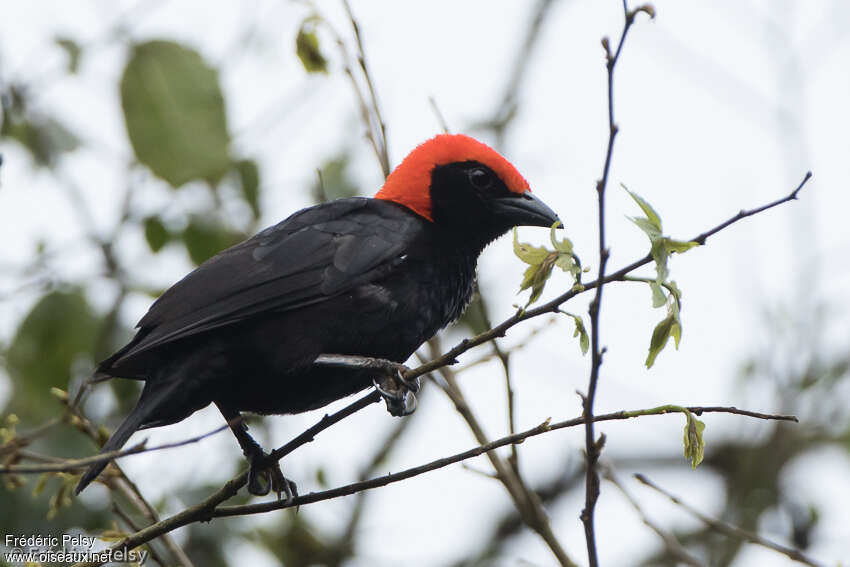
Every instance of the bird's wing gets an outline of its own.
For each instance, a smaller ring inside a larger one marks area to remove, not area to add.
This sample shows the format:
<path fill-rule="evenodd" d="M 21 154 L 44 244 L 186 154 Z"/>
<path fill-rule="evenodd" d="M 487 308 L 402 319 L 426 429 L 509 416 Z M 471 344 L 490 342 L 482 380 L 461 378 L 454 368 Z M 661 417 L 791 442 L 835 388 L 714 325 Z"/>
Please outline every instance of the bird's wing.
<path fill-rule="evenodd" d="M 416 215 L 394 204 L 374 199 L 355 198 L 337 201 L 303 210 L 247 240 L 214 256 L 167 290 L 152 306 L 138 324 L 140 330 L 136 340 L 103 364 L 113 366 L 161 345 L 213 329 L 233 324 L 262 313 L 285 311 L 326 300 L 362 283 L 382 278 L 402 262 L 405 248 L 415 234 L 422 229 L 423 221 Z"/>

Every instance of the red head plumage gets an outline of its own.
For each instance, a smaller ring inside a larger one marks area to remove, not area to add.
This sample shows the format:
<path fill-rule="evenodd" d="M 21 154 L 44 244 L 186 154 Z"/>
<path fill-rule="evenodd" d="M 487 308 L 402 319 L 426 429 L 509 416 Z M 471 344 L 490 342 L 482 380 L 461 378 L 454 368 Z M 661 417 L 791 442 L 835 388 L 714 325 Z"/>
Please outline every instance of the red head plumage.
<path fill-rule="evenodd" d="M 421 144 L 408 154 L 404 159 L 391 173 L 375 198 L 389 200 L 405 205 L 421 216 L 433 221 L 429 189 L 432 170 L 437 166 L 457 162 L 476 161 L 490 168 L 502 181 L 509 190 L 518 193 L 530 191 L 529 184 L 513 165 L 491 147 L 468 136 L 460 134 L 440 134 Z"/>

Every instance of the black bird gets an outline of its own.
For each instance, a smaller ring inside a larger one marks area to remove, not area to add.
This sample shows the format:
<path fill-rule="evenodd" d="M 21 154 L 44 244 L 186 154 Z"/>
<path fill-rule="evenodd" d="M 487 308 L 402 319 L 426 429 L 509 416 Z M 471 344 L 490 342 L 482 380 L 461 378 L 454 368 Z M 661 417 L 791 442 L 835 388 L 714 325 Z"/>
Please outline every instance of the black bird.
<path fill-rule="evenodd" d="M 139 402 L 102 448 L 102 452 L 118 450 L 136 430 L 176 423 L 214 402 L 229 422 L 251 466 L 248 487 L 252 494 L 266 494 L 271 487 L 292 497 L 294 490 L 277 465 L 264 464 L 265 454 L 239 421 L 240 412 L 287 414 L 312 410 L 371 386 L 377 372 L 314 365 L 315 358 L 324 353 L 370 356 L 403 363 L 423 342 L 461 315 L 472 295 L 477 259 L 486 245 L 516 225 L 551 226 L 559 217 L 531 193 L 527 182 L 509 162 L 490 147 L 467 136 L 443 134 L 416 147 L 391 174 L 375 197 L 342 199 L 301 210 L 280 223 L 212 257 L 166 291 L 138 323 L 138 332 L 130 343 L 99 364 L 95 375 L 143 380 L 144 385 Z M 75 490 L 82 491 L 106 466 L 105 462 L 90 466 Z"/>

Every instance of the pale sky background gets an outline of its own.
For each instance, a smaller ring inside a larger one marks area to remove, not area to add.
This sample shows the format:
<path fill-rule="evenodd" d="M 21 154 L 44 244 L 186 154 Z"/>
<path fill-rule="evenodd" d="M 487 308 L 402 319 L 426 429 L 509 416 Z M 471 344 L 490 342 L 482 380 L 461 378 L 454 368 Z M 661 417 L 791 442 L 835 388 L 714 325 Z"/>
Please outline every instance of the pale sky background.
<path fill-rule="evenodd" d="M 608 348 L 597 398 L 597 412 L 661 405 L 733 405 L 755 410 L 780 411 L 772 397 L 735 379 L 742 361 L 756 350 L 771 352 L 764 311 L 781 307 L 802 317 L 818 303 L 829 307 L 821 339 L 826 353 L 847 349 L 850 225 L 847 221 L 850 143 L 850 3 L 842 1 L 656 1 L 657 20 L 642 18 L 632 29 L 616 73 L 616 117 L 620 127 L 609 186 L 607 226 L 613 270 L 646 254 L 646 237 L 624 217 L 640 213 L 619 183 L 644 196 L 661 215 L 666 234 L 686 240 L 737 213 L 787 195 L 810 169 L 815 175 L 798 201 L 744 221 L 710 239 L 707 246 L 671 260 L 672 275 L 684 293 L 682 344 L 677 352 L 668 346 L 649 372 L 643 365 L 652 328 L 665 314 L 651 308 L 649 289 L 636 284 L 612 285 L 605 294 L 602 321 L 603 342 Z M 130 158 L 117 87 L 128 49 L 103 42 L 105 30 L 129 10 L 128 31 L 133 39 L 172 38 L 197 49 L 209 63 L 219 65 L 237 152 L 260 159 L 265 226 L 308 204 L 316 167 L 347 145 L 355 150 L 354 170 L 365 195 L 381 185 L 381 172 L 361 134 L 354 99 L 329 41 L 323 37 L 333 67 L 330 76 L 308 76 L 294 55 L 294 37 L 309 5 L 282 1 L 214 2 L 102 2 L 4 2 L 0 27 L 1 76 L 42 85 L 34 98 L 92 145 L 63 158 L 60 170 L 82 187 L 94 211 L 97 231 L 106 232 L 116 220 L 126 163 Z M 388 129 L 391 161 L 396 164 L 414 145 L 440 131 L 427 97 L 434 96 L 453 131 L 490 116 L 500 98 L 535 2 L 491 1 L 353 2 Z M 596 181 L 600 174 L 607 132 L 605 73 L 601 36 L 618 37 L 623 22 L 620 2 L 558 0 L 549 15 L 519 94 L 521 107 L 503 149 L 538 194 L 560 214 L 582 260 L 596 269 Z M 510 502 L 503 488 L 457 465 L 378 490 L 370 499 L 356 566 L 437 565 L 477 548 L 489 522 Z M 4 141 L 0 193 L 0 291 L 6 294 L 16 285 L 6 269 L 27 263 L 37 237 L 62 254 L 57 276 L 73 281 L 99 271 L 99 257 L 83 250 L 81 229 L 53 177 L 33 170 L 24 151 Z M 586 389 L 590 357 L 582 357 L 566 318 L 513 358 L 520 429 L 580 415 L 576 389 Z M 850 560 L 850 463 L 846 454 L 818 451 L 805 456 L 786 480 L 803 499 L 823 507 L 812 555 L 831 564 Z M 355 481 L 361 463 L 394 420 L 377 404 L 325 433 L 284 461 L 284 469 L 304 493 L 317 489 L 311 476 L 319 464 L 328 462 L 331 485 Z M 224 481 L 236 471 L 221 468 L 217 458 L 239 450 L 228 434 L 177 450 L 129 458 L 123 463 L 144 492 L 156 500 L 175 486 L 199 477 Z M 473 436 L 443 395 L 433 390 L 418 408 L 421 415 L 384 472 L 396 471 L 475 446 Z M 614 487 L 604 483 L 597 513 L 599 552 L 604 565 L 624 565 L 658 544 Z M 603 456 L 681 455 L 682 417 L 666 416 L 597 426 L 609 439 Z M 511 316 L 523 268 L 506 237 L 489 247 L 478 264 L 495 322 Z M 572 429 L 535 438 L 519 447 L 523 471 L 531 481 L 549 478 L 554 464 L 581 458 L 584 430 Z M 461 384 L 492 438 L 506 433 L 502 374 L 495 363 L 464 374 Z M 175 248 L 151 259 L 141 233 L 128 233 L 117 245 L 125 258 L 139 258 L 133 273 L 150 285 L 167 286 L 189 269 L 188 258 Z M 647 474 L 707 513 L 717 513 L 722 491 L 721 479 L 705 471 L 692 472 L 684 459 L 675 474 Z M 583 491 L 549 509 L 556 531 L 573 558 L 586 562 L 582 524 Z M 770 426 L 738 416 L 706 415 L 706 440 L 764 435 Z M 220 415 L 208 408 L 179 425 L 145 432 L 154 444 L 202 433 L 220 424 Z M 695 521 L 630 480 L 627 486 L 663 526 L 690 526 Z M 508 564 L 551 565 L 554 560 L 540 539 L 529 532 L 510 547 Z M 0 303 L 0 340 L 6 341 L 38 296 L 25 290 Z M 52 43 L 57 34 L 90 43 L 79 76 L 62 80 L 63 53 Z M 307 415 L 265 418 L 274 424 L 268 445 L 279 445 L 338 404 Z M 302 507 L 301 511 L 329 531 L 341 529 L 347 502 L 339 500 Z M 150 178 L 135 198 L 138 209 L 155 211 L 171 196 L 163 182 Z M 788 565 L 790 559 L 750 546 L 735 565 Z M 235 564 L 274 565 L 271 557 L 247 546 L 229 551 Z M 322 1 L 316 5 L 347 36 L 346 18 L 339 2 Z M 151 302 L 142 295 L 130 302 L 122 316 L 135 323 Z M 106 307 L 112 288 L 95 280 L 89 289 L 93 303 Z M 566 275 L 555 274 L 543 300 L 571 285 Z M 514 328 L 504 342 L 515 343 L 541 320 Z M 189 207 L 204 191 L 187 188 L 176 205 Z M 546 230 L 521 229 L 522 239 L 544 242 Z M 779 521 L 762 526 L 765 536 L 780 538 L 784 528 Z M 97 486 L 81 497 L 106 504 L 104 491 Z M 228 520 L 240 530 L 272 518 Z M 565 308 L 585 315 L 588 298 L 582 297 Z M 257 34 L 248 48 L 238 40 L 248 26 Z M 0 397 L 9 395 L 7 381 L 0 377 Z"/>

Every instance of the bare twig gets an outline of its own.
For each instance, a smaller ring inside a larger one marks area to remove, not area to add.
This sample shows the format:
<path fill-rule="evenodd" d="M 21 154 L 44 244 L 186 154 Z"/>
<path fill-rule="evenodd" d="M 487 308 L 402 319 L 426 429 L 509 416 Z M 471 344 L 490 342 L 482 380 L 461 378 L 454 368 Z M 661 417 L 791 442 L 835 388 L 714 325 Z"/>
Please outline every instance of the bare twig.
<path fill-rule="evenodd" d="M 698 242 L 702 246 L 708 238 L 718 232 L 726 228 L 730 225 L 743 219 L 798 198 L 798 194 L 809 180 L 812 176 L 812 172 L 808 171 L 798 186 L 789 195 L 762 206 L 748 210 L 742 210 L 733 217 L 709 230 L 692 239 L 692 241 Z"/>
<path fill-rule="evenodd" d="M 442 132 L 448 134 L 450 131 L 447 123 L 438 105 L 437 104 L 436 100 L 433 96 L 429 96 L 428 99 L 436 118 L 439 125 L 440 125 Z"/>
<path fill-rule="evenodd" d="M 386 125 L 381 114 L 376 91 L 370 74 L 360 31 L 359 25 L 352 11 L 348 0 L 342 0 L 350 21 L 355 37 L 358 50 L 357 59 L 368 88 L 371 105 L 371 115 L 373 119 L 377 124 L 374 135 L 377 139 L 375 142 L 378 147 L 376 149 L 383 173 L 386 178 L 390 172 L 390 164 L 386 136 Z"/>
<path fill-rule="evenodd" d="M 593 417 L 595 398 L 604 349 L 600 344 L 600 316 L 605 280 L 605 271 L 610 253 L 606 243 L 605 218 L 605 197 L 613 154 L 614 143 L 618 130 L 614 115 L 614 72 L 629 30 L 633 24 L 636 13 L 628 11 L 627 2 L 623 0 L 624 25 L 615 53 L 611 52 L 608 39 L 603 37 L 602 43 L 606 54 L 608 113 L 608 143 L 601 177 L 596 186 L 598 202 L 598 237 L 599 263 L 597 280 L 600 282 L 596 289 L 595 295 L 589 306 L 591 329 L 591 369 L 587 393 L 583 397 L 583 412 L 586 419 L 585 434 L 586 479 L 585 506 L 581 513 L 581 519 L 584 526 L 587 550 L 590 567 L 598 567 L 598 556 L 596 546 L 594 521 L 595 509 L 599 494 L 599 476 L 597 470 L 597 464 L 605 439 L 604 434 L 597 439 L 595 435 Z"/>
<path fill-rule="evenodd" d="M 772 550 L 782 554 L 795 561 L 814 567 L 824 567 L 824 564 L 818 562 L 804 554 L 799 550 L 781 545 L 766 539 L 754 533 L 720 520 L 709 517 L 651 481 L 645 476 L 641 474 L 634 474 L 637 480 L 665 496 L 677 505 L 701 521 L 712 530 L 730 537 L 737 538 Z"/>
<path fill-rule="evenodd" d="M 126 449 L 108 452 L 80 459 L 65 459 L 43 464 L 33 465 L 20 464 L 10 465 L 0 465 L 0 474 L 42 473 L 49 472 L 70 472 L 85 468 L 91 465 L 120 458 L 129 455 L 155 451 L 179 447 L 198 442 L 223 430 L 228 428 L 228 423 L 207 433 L 183 440 L 146 448 L 147 439 L 142 441 Z"/>

